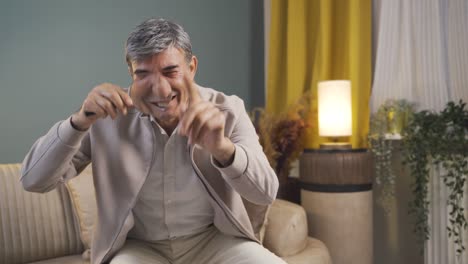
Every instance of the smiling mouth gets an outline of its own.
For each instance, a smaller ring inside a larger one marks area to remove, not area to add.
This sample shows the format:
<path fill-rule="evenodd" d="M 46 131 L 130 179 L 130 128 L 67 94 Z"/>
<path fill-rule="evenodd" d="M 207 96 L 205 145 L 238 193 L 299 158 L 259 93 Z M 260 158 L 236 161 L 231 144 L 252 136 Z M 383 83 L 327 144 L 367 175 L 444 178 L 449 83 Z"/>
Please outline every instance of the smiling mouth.
<path fill-rule="evenodd" d="M 165 111 L 171 102 L 175 99 L 176 99 L 177 95 L 178 94 L 173 94 L 169 99 L 161 101 L 154 101 L 150 103 L 155 106 L 160 109 L 160 110 Z"/>

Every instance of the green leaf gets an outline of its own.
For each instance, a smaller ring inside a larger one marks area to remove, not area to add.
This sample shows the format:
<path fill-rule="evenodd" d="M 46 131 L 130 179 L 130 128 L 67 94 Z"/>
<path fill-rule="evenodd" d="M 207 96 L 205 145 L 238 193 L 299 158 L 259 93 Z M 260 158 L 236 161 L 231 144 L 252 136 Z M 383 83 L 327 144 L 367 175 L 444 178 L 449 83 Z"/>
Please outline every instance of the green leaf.
<path fill-rule="evenodd" d="M 467 228 L 467 223 L 462 205 L 464 199 L 464 192 L 468 171 L 468 142 L 467 138 L 468 122 L 468 113 L 465 107 L 466 103 L 461 100 L 457 103 L 449 102 L 441 112 L 420 111 L 413 114 L 408 126 L 403 130 L 403 164 L 409 167 L 413 182 L 412 186 L 413 194 L 413 199 L 410 203 L 410 213 L 415 215 L 415 231 L 420 241 L 428 239 L 430 235 L 427 221 L 428 215 L 427 185 L 429 181 L 429 165 L 440 166 L 447 172 L 440 176 L 450 192 L 447 203 L 452 207 L 449 214 L 449 222 L 452 227 L 447 227 L 449 237 L 454 237 L 454 241 L 458 247 L 457 252 L 465 251 L 461 238 L 463 232 L 459 232 Z"/>

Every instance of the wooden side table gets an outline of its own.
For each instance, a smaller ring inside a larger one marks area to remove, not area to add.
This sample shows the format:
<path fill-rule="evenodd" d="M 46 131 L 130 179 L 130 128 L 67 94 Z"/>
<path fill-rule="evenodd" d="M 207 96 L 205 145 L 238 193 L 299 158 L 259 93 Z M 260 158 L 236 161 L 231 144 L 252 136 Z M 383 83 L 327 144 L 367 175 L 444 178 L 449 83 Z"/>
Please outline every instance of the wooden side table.
<path fill-rule="evenodd" d="M 329 249 L 334 264 L 371 264 L 373 260 L 373 210 L 372 187 L 372 154 L 365 149 L 332 150 L 324 149 L 306 149 L 301 157 L 300 166 L 301 205 L 305 208 L 308 218 L 309 234 L 323 241 Z"/>

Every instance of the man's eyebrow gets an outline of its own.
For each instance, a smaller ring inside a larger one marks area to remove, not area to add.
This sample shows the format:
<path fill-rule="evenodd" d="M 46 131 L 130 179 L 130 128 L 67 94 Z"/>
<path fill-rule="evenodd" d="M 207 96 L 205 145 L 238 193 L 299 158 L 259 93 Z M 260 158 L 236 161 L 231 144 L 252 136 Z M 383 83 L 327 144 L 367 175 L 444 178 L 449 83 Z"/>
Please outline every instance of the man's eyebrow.
<path fill-rule="evenodd" d="M 179 67 L 179 65 L 175 64 L 177 65 L 171 65 L 167 66 L 162 69 L 164 71 L 170 71 L 175 69 Z"/>

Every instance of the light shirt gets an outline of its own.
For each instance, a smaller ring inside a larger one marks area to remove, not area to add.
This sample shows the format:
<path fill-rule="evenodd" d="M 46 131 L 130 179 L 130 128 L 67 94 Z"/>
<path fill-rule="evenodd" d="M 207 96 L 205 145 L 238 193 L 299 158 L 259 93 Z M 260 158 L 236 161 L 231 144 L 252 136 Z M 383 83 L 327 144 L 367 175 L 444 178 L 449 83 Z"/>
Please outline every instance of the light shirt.
<path fill-rule="evenodd" d="M 206 228 L 213 223 L 214 211 L 208 199 L 208 194 L 193 168 L 191 162 L 188 149 L 187 138 L 179 135 L 176 127 L 171 136 L 150 116 L 155 134 L 155 145 L 154 162 L 151 166 L 151 170 L 140 192 L 133 210 L 135 222 L 133 229 L 129 232 L 128 237 L 149 241 L 172 239 L 177 237 L 196 233 Z"/>

